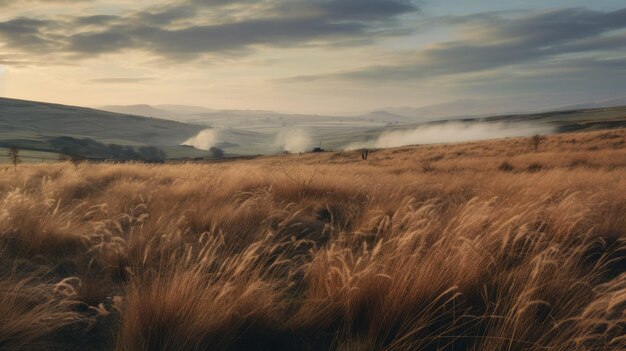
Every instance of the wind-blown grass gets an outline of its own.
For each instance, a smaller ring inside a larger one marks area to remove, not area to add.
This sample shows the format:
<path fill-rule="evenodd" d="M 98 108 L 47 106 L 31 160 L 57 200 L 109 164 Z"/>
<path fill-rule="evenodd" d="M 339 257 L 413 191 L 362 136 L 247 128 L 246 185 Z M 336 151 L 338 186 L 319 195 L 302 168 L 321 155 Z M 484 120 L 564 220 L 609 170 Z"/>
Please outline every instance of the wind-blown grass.
<path fill-rule="evenodd" d="M 551 136 L 535 150 L 527 138 L 474 143 L 412 147 L 371 152 L 367 162 L 354 152 L 280 156 L 215 164 L 87 164 L 25 165 L 0 169 L 0 349 L 161 350 L 614 350 L 626 348 L 626 155 L 624 130 Z"/>

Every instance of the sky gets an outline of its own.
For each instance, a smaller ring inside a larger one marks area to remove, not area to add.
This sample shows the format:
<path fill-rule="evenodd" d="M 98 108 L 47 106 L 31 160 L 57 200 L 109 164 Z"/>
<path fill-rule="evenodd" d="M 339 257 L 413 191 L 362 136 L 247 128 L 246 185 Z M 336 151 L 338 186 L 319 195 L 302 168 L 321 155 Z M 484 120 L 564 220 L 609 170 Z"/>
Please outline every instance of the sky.
<path fill-rule="evenodd" d="M 243 0 L 0 0 L 0 96 L 85 106 L 140 104 L 183 104 L 225 109 L 257 109 L 299 113 L 348 114 L 395 106 L 416 107 L 464 99 L 523 99 L 531 104 L 564 105 L 626 96 L 626 3 L 622 0 L 571 1 L 555 0 Z"/>

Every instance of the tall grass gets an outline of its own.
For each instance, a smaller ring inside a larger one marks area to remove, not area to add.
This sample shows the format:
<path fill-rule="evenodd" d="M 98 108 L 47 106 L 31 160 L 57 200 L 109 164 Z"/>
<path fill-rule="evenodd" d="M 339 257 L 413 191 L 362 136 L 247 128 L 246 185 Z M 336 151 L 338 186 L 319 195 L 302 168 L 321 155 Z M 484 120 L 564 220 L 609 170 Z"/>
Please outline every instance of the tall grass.
<path fill-rule="evenodd" d="M 626 130 L 547 137 L 539 151 L 531 150 L 528 138 L 462 144 L 425 146 L 374 151 L 366 162 L 356 152 L 272 157 L 226 163 L 161 165 L 125 164 L 42 165 L 0 169 L 0 349 L 160 350 L 626 350 L 626 150 L 623 142 Z"/>

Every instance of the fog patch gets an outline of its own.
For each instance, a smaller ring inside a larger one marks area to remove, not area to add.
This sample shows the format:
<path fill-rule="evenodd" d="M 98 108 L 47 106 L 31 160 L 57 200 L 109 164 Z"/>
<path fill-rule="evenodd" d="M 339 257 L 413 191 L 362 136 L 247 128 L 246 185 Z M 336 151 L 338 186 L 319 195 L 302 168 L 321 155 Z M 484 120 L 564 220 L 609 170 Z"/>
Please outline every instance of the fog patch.
<path fill-rule="evenodd" d="M 543 125 L 535 125 L 515 123 L 486 123 L 482 122 L 472 123 L 453 122 L 449 123 L 422 125 L 412 129 L 402 130 L 397 130 L 384 132 L 375 140 L 359 143 L 350 144 L 344 149 L 351 150 L 366 148 L 389 148 L 420 144 L 430 144 L 463 142 L 513 137 L 520 137 L 538 134 L 542 135 L 554 132 L 554 127 Z"/>
<path fill-rule="evenodd" d="M 311 137 L 307 131 L 303 129 L 287 129 L 279 132 L 276 136 L 276 144 L 284 151 L 295 153 L 310 151 L 312 148 L 313 143 Z"/>
<path fill-rule="evenodd" d="M 192 146 L 197 149 L 204 150 L 208 150 L 213 146 L 217 145 L 218 141 L 218 131 L 215 129 L 205 129 L 200 132 L 195 136 L 189 139 L 181 145 Z"/>

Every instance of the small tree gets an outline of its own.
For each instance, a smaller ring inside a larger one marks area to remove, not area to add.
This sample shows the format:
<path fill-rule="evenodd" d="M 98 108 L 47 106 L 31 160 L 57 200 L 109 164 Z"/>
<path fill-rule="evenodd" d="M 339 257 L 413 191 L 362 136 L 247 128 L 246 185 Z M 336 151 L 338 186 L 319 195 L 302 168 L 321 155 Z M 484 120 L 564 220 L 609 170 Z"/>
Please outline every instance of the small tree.
<path fill-rule="evenodd" d="M 139 147 L 138 151 L 141 159 L 147 162 L 154 163 L 164 162 L 167 157 L 166 153 L 158 147 L 150 146 L 142 146 L 144 147 Z"/>
<path fill-rule="evenodd" d="M 538 151 L 540 144 L 544 141 L 544 137 L 540 135 L 535 135 L 531 138 L 531 142 L 535 152 Z"/>
<path fill-rule="evenodd" d="M 13 164 L 16 169 L 17 167 L 17 165 L 22 162 L 21 161 L 19 154 L 20 150 L 16 147 L 12 147 L 9 149 L 8 156 L 10 160 Z"/>
<path fill-rule="evenodd" d="M 214 158 L 220 158 L 224 157 L 224 150 L 218 147 L 211 147 L 209 150 Z"/>

